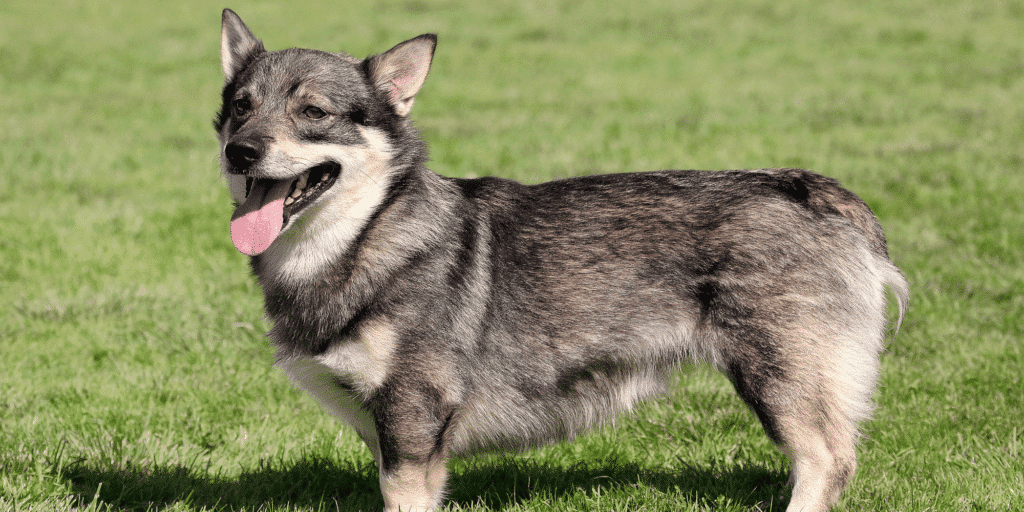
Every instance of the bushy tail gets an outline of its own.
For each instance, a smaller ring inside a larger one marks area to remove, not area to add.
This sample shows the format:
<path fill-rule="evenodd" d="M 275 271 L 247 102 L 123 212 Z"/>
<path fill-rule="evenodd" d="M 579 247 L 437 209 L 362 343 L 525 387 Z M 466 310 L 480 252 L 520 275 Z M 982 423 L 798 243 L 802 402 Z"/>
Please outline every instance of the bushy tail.
<path fill-rule="evenodd" d="M 894 333 L 898 332 L 909 304 L 909 285 L 904 276 L 889 258 L 886 238 L 880 223 L 869 206 L 855 194 L 845 189 L 835 180 L 804 171 L 786 169 L 777 171 L 783 173 L 802 173 L 798 176 L 816 191 L 808 199 L 818 209 L 835 211 L 854 225 L 867 239 L 872 251 L 877 258 L 882 275 L 882 282 L 892 290 L 896 297 L 899 308 L 899 316 Z"/>

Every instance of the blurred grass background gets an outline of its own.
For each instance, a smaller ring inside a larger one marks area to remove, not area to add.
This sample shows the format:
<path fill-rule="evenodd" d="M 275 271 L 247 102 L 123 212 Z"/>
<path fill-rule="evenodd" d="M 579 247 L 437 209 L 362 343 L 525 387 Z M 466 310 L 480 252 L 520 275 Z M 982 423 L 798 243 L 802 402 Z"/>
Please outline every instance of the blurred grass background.
<path fill-rule="evenodd" d="M 431 169 L 448 176 L 498 175 L 533 182 L 580 174 L 677 168 L 807 167 L 839 179 L 871 204 L 887 230 L 892 257 L 908 276 L 914 293 L 909 317 L 885 357 L 879 408 L 861 450 L 861 466 L 839 510 L 1006 510 L 1024 507 L 1021 381 L 1024 298 L 1024 37 L 1024 3 L 1013 1 L 802 1 L 473 2 L 461 0 L 357 1 L 326 5 L 315 2 L 241 2 L 233 7 L 270 49 L 304 46 L 365 56 L 427 31 L 441 35 L 432 71 L 411 115 L 431 146 Z M 35 510 L 370 510 L 381 507 L 372 460 L 359 442 L 272 369 L 260 292 L 227 237 L 231 202 L 218 174 L 216 141 L 210 123 L 220 97 L 219 6 L 200 2 L 7 0 L 0 10 L 0 509 Z M 701 369 L 684 372 L 677 392 L 592 435 L 518 456 L 478 458 L 453 464 L 451 509 L 499 510 L 780 510 L 786 502 L 787 464 L 720 376 Z"/>

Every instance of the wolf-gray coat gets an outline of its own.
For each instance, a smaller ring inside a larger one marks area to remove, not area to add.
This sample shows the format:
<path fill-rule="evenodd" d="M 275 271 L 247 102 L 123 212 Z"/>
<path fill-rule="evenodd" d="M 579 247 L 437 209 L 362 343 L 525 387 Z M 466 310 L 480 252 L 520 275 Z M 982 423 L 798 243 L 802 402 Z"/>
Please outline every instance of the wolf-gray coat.
<path fill-rule="evenodd" d="M 797 169 L 710 172 L 672 171 L 580 177 L 529 186 L 500 178 L 450 179 L 427 170 L 425 146 L 407 117 L 429 67 L 437 38 L 422 35 L 366 60 L 311 50 L 266 51 L 234 13 L 225 10 L 223 24 L 224 105 L 215 122 L 221 142 L 223 171 L 238 207 L 232 220 L 232 240 L 247 255 L 264 292 L 280 366 L 335 414 L 355 427 L 377 459 L 386 510 L 432 509 L 443 501 L 448 457 L 483 450 L 520 448 L 572 436 L 665 389 L 672 372 L 684 362 L 706 362 L 723 372 L 793 463 L 791 510 L 823 511 L 836 501 L 855 469 L 857 424 L 869 415 L 886 325 L 886 285 L 896 291 L 901 317 L 907 301 L 907 283 L 888 258 L 884 234 L 867 204 L 829 178 Z"/>

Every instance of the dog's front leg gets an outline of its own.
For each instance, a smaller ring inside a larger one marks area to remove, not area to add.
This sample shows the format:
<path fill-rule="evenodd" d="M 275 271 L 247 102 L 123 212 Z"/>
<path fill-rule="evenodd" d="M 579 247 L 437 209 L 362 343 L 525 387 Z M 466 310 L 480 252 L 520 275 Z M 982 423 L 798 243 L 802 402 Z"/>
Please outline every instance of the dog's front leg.
<path fill-rule="evenodd" d="M 391 464 L 390 468 L 385 469 L 386 464 L 381 464 L 381 468 L 379 480 L 385 504 L 385 512 L 421 512 L 433 510 L 439 506 L 444 497 L 445 484 L 447 477 L 447 461 L 443 458 L 437 457 L 423 461 L 406 460 Z"/>
<path fill-rule="evenodd" d="M 386 512 L 430 511 L 438 508 L 444 499 L 447 476 L 447 461 L 449 456 L 450 428 L 455 415 L 453 406 L 444 404 L 435 393 L 424 393 L 415 386 L 391 384 L 386 386 L 379 392 L 375 418 L 377 426 L 379 479 Z"/>

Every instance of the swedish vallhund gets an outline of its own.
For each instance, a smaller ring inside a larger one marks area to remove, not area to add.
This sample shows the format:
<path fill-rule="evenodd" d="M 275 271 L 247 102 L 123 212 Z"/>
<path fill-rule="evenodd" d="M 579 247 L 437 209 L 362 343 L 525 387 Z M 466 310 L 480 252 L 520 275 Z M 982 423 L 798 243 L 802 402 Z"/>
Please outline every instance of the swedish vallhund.
<path fill-rule="evenodd" d="M 881 225 L 864 202 L 829 178 L 796 168 L 709 172 L 680 170 L 576 177 L 529 186 L 502 178 L 456 179 L 437 175 L 426 167 L 427 149 L 408 116 L 431 64 L 437 36 L 424 34 L 367 59 L 303 48 L 269 52 L 233 11 L 224 10 L 222 24 L 223 105 L 216 119 L 222 170 L 236 206 L 229 225 L 234 247 L 251 257 L 251 268 L 264 292 L 278 366 L 336 416 L 353 426 L 375 457 L 386 511 L 433 510 L 444 503 L 448 458 L 483 451 L 518 449 L 573 437 L 665 389 L 677 367 L 702 361 L 722 371 L 792 463 L 790 511 L 828 511 L 855 471 L 858 424 L 869 415 L 885 341 L 887 286 L 895 292 L 901 320 L 908 300 L 908 284 L 889 258 Z"/>

